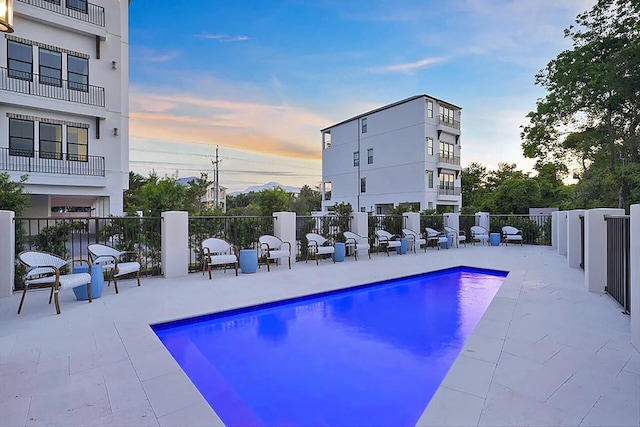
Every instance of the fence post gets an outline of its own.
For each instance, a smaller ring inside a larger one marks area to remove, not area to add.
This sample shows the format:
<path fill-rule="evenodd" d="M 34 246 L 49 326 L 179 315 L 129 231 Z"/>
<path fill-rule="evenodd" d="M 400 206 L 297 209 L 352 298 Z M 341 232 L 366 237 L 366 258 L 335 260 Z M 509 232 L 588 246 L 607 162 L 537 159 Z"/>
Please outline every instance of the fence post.
<path fill-rule="evenodd" d="M 490 231 L 490 213 L 486 212 L 477 212 L 475 215 L 475 225 L 481 226 L 482 227 L 489 231 Z"/>
<path fill-rule="evenodd" d="M 416 212 L 406 212 L 402 214 L 405 219 L 406 228 L 412 230 L 416 232 L 420 235 L 422 234 L 420 227 L 420 214 Z"/>
<path fill-rule="evenodd" d="M 584 214 L 585 210 L 577 209 L 566 212 L 565 228 L 566 226 L 565 241 L 565 253 L 567 257 L 568 266 L 572 268 L 579 268 L 581 261 L 582 242 L 581 233 L 580 216 Z M 601 243 L 605 242 L 604 238 Z M 586 244 L 586 237 L 585 239 L 585 246 Z"/>
<path fill-rule="evenodd" d="M 363 212 L 352 212 L 350 231 L 351 231 L 363 237 L 368 237 L 368 214 Z"/>
<path fill-rule="evenodd" d="M 603 217 L 606 215 L 625 215 L 624 209 L 602 208 L 586 210 L 584 214 L 585 240 L 585 287 L 591 292 L 604 292 L 607 281 L 607 231 L 606 222 Z"/>
<path fill-rule="evenodd" d="M 296 212 L 274 212 L 273 214 L 274 222 L 274 235 L 283 241 L 290 242 L 292 255 L 291 260 L 292 264 L 296 262 L 297 243 L 296 234 Z"/>
<path fill-rule="evenodd" d="M 560 211 L 553 211 L 555 212 L 551 212 L 551 244 L 552 249 L 558 251 L 558 220 L 560 213 Z"/>
<path fill-rule="evenodd" d="M 553 237 L 557 240 L 556 250 L 559 255 L 567 256 L 568 236 L 567 232 L 568 220 L 568 211 L 559 211 L 557 217 L 557 226 L 556 233 Z"/>
<path fill-rule="evenodd" d="M 161 233 L 161 258 L 163 274 L 165 278 L 171 278 L 184 276 L 188 275 L 189 257 L 188 228 L 188 212 L 180 211 L 169 211 L 162 212 Z"/>
<path fill-rule="evenodd" d="M 629 260 L 630 264 L 630 299 L 631 333 L 631 341 L 636 350 L 640 352 L 640 204 L 633 204 L 630 209 L 630 256 Z"/>
<path fill-rule="evenodd" d="M 0 277 L 0 297 L 7 297 L 11 295 L 14 287 L 15 269 L 15 221 L 15 212 L 6 210 L 0 210 L 0 236 L 7 236 L 0 245 Z"/>
<path fill-rule="evenodd" d="M 444 213 L 443 216 L 444 222 L 444 226 L 445 226 L 458 230 L 460 229 L 459 224 L 459 213 Z"/>

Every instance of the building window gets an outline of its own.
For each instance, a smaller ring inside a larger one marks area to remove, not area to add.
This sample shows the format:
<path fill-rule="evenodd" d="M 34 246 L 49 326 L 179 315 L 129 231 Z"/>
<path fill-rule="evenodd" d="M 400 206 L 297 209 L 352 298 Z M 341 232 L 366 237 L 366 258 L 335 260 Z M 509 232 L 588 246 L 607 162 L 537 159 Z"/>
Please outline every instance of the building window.
<path fill-rule="evenodd" d="M 361 121 L 361 132 L 362 134 L 367 133 L 367 118 L 362 118 Z"/>
<path fill-rule="evenodd" d="M 362 193 L 366 193 L 366 178 L 361 178 L 360 181 L 360 192 Z"/>
<path fill-rule="evenodd" d="M 34 157 L 34 122 L 32 121 L 15 119 L 9 119 L 9 154 L 13 156 Z"/>
<path fill-rule="evenodd" d="M 433 138 L 427 137 L 426 140 L 426 151 L 428 156 L 432 156 L 433 154 Z"/>
<path fill-rule="evenodd" d="M 7 54 L 8 62 L 8 77 L 30 81 L 32 80 L 33 66 L 33 50 L 31 45 L 8 40 L 8 50 Z"/>
<path fill-rule="evenodd" d="M 444 159 L 453 160 L 454 158 L 454 144 L 441 141 L 440 141 L 439 145 L 440 153 L 439 151 L 440 157 L 440 159 Z"/>
<path fill-rule="evenodd" d="M 433 118 L 433 101 L 428 100 L 427 103 L 427 118 Z"/>
<path fill-rule="evenodd" d="M 353 166 L 355 167 L 359 166 L 359 152 L 354 152 L 353 155 Z"/>
<path fill-rule="evenodd" d="M 324 200 L 331 200 L 332 187 L 332 183 L 330 182 L 325 182 L 324 185 Z"/>
<path fill-rule="evenodd" d="M 70 89 L 88 92 L 88 80 L 89 68 L 88 59 L 70 55 L 68 55 L 68 85 Z"/>
<path fill-rule="evenodd" d="M 432 170 L 428 170 L 426 171 L 427 177 L 427 187 L 429 188 L 433 188 L 434 177 L 434 173 Z"/>
<path fill-rule="evenodd" d="M 453 173 L 441 172 L 440 171 L 439 177 L 440 185 L 440 189 L 454 190 L 454 183 L 455 177 Z"/>
<path fill-rule="evenodd" d="M 46 123 L 39 123 L 39 158 L 58 159 L 62 159 L 62 127 L 61 125 Z"/>
<path fill-rule="evenodd" d="M 39 65 L 40 83 L 49 85 L 62 86 L 62 53 L 40 48 L 39 51 Z"/>
<path fill-rule="evenodd" d="M 450 108 L 442 106 L 439 106 L 439 111 L 440 121 L 445 122 L 443 123 L 453 124 L 454 122 L 454 110 Z"/>
<path fill-rule="evenodd" d="M 325 132 L 327 133 L 323 133 L 323 149 L 327 149 L 331 147 L 331 133 L 329 132 Z"/>
<path fill-rule="evenodd" d="M 76 11 L 81 12 L 86 14 L 88 11 L 88 7 L 87 0 L 66 0 L 67 8 Z"/>
<path fill-rule="evenodd" d="M 373 148 L 369 148 L 367 151 L 367 163 L 369 164 L 373 164 Z"/>
<path fill-rule="evenodd" d="M 67 129 L 67 159 L 73 161 L 88 161 L 88 129 L 68 126 Z"/>
<path fill-rule="evenodd" d="M 366 207 L 361 207 L 360 210 L 360 212 L 366 212 Z"/>

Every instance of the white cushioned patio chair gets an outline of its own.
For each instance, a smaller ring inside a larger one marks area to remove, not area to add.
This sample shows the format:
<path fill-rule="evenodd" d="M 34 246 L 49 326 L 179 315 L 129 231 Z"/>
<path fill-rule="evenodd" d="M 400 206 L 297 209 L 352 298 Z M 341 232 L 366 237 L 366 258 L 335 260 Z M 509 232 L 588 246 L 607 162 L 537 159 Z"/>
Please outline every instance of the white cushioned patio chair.
<path fill-rule="evenodd" d="M 512 226 L 502 226 L 502 237 L 506 247 L 509 242 L 519 243 L 522 247 L 523 243 L 522 231 Z"/>
<path fill-rule="evenodd" d="M 445 226 L 444 228 L 446 233 L 452 235 L 453 241 L 457 242 L 456 243 L 456 247 L 459 247 L 459 243 L 463 243 L 466 248 L 466 234 L 465 232 L 461 230 L 457 230 L 451 227 Z"/>
<path fill-rule="evenodd" d="M 291 243 L 280 239 L 272 235 L 264 235 L 259 237 L 259 241 L 260 259 L 263 259 L 266 263 L 268 271 L 270 271 L 270 261 L 274 261 L 277 263 L 280 259 L 287 258 L 289 269 L 291 269 Z"/>
<path fill-rule="evenodd" d="M 488 244 L 489 240 L 489 231 L 483 227 L 479 226 L 475 225 L 477 226 L 473 226 L 470 228 L 471 236 L 471 240 L 474 245 L 476 241 L 480 241 L 484 246 L 485 240 Z"/>
<path fill-rule="evenodd" d="M 208 271 L 210 281 L 212 277 L 212 267 L 223 266 L 225 273 L 228 266 L 233 266 L 235 269 L 235 275 L 238 276 L 238 253 L 236 247 L 229 242 L 225 240 L 217 238 L 207 238 L 201 244 L 203 252 L 203 272 Z"/>
<path fill-rule="evenodd" d="M 427 240 L 421 237 L 418 232 L 410 229 L 403 229 L 403 234 L 407 239 L 410 249 L 412 248 L 415 254 L 416 253 L 416 249 L 423 245 L 426 253 L 426 246 Z"/>
<path fill-rule="evenodd" d="M 105 244 L 90 244 L 88 248 L 89 257 L 92 264 L 97 264 L 102 266 L 103 270 L 108 272 L 107 279 L 109 286 L 112 279 L 114 283 L 115 294 L 119 293 L 117 279 L 127 275 L 131 275 L 135 274 L 137 281 L 137 285 L 140 286 L 140 271 L 141 265 L 137 253 L 132 251 L 121 251 Z M 127 254 L 135 254 L 137 261 L 122 261 L 122 257 Z"/>
<path fill-rule="evenodd" d="M 20 314 L 27 291 L 31 289 L 51 288 L 49 299 L 49 305 L 53 299 L 55 303 L 56 313 L 61 314 L 58 294 L 60 289 L 69 288 L 73 288 L 86 285 L 87 289 L 88 302 L 92 301 L 90 286 L 91 280 L 90 269 L 92 268 L 86 260 L 67 260 L 51 253 L 39 251 L 24 251 L 18 254 L 19 262 L 26 268 L 26 274 L 24 275 L 25 285 L 17 313 Z M 86 263 L 89 267 L 89 273 L 65 273 L 64 266 L 72 270 L 74 262 Z"/>
<path fill-rule="evenodd" d="M 440 249 L 440 243 L 448 243 L 448 238 L 446 234 L 429 227 L 425 227 L 426 237 L 427 242 L 426 246 L 432 246 L 435 248 Z"/>
<path fill-rule="evenodd" d="M 317 265 L 319 265 L 318 258 L 322 255 L 331 255 L 335 264 L 335 247 L 332 241 L 328 239 L 323 236 L 316 233 L 307 233 L 306 238 L 308 242 L 307 249 L 307 256 L 305 262 L 308 260 L 310 255 L 314 257 Z"/>
<path fill-rule="evenodd" d="M 376 230 L 376 234 L 377 246 L 381 246 L 384 247 L 387 254 L 389 257 L 389 248 L 397 248 L 401 247 L 401 243 L 400 236 L 392 234 L 385 230 Z"/>
<path fill-rule="evenodd" d="M 358 257 L 358 252 L 367 250 L 368 255 L 369 259 L 371 258 L 370 251 L 371 246 L 368 237 L 361 236 L 355 233 L 346 230 L 343 234 L 345 238 L 345 248 L 351 248 L 354 252 L 356 262 Z"/>

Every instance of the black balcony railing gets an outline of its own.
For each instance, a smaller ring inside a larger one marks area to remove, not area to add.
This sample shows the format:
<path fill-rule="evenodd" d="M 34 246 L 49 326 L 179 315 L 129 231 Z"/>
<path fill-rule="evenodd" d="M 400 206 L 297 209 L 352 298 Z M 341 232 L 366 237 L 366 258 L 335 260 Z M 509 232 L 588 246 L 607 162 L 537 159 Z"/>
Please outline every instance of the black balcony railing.
<path fill-rule="evenodd" d="M 605 216 L 607 231 L 606 243 L 607 251 L 607 285 L 605 289 L 613 298 L 621 304 L 628 314 L 631 309 L 630 290 L 631 292 L 631 276 L 630 267 L 631 263 L 630 248 L 630 216 L 626 215 L 620 216 Z"/>
<path fill-rule="evenodd" d="M 59 79 L 54 79 L 36 74 L 13 70 L 2 67 L 0 70 L 0 90 L 4 90 L 14 92 L 55 99 L 77 103 L 101 107 L 105 107 L 105 91 L 103 87 L 88 85 L 76 82 Z"/>
<path fill-rule="evenodd" d="M 15 171 L 29 173 L 33 172 L 42 173 L 60 174 L 90 176 L 105 176 L 105 158 L 100 156 L 68 154 L 64 155 L 61 153 L 18 150 L 14 150 L 7 148 L 0 148 L 0 170 L 7 171 Z"/>
<path fill-rule="evenodd" d="M 442 115 L 439 115 L 439 124 L 441 124 L 455 129 L 460 130 L 460 121 L 450 119 Z"/>
<path fill-rule="evenodd" d="M 447 155 L 440 153 L 439 156 L 439 162 L 448 163 L 446 164 L 460 165 L 460 157 L 458 156 L 453 156 Z"/>
<path fill-rule="evenodd" d="M 104 7 L 82 0 L 53 0 L 17 0 L 17 1 L 31 5 L 86 22 L 103 27 L 105 26 L 105 12 Z"/>
<path fill-rule="evenodd" d="M 438 190 L 438 195 L 455 196 L 460 196 L 461 192 L 461 188 L 459 187 L 439 187 Z"/>

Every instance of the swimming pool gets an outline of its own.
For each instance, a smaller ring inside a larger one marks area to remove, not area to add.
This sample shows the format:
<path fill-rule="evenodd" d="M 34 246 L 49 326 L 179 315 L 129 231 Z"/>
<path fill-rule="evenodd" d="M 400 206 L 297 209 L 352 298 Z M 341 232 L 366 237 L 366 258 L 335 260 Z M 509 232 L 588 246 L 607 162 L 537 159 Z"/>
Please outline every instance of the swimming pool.
<path fill-rule="evenodd" d="M 459 267 L 440 271 L 391 280 L 338 291 L 152 326 L 153 330 L 207 401 L 226 425 L 415 425 L 422 413 L 506 276 L 506 272 Z"/>

